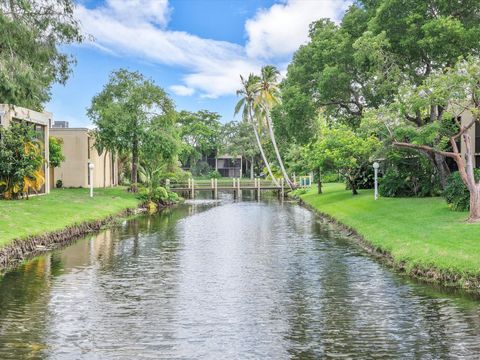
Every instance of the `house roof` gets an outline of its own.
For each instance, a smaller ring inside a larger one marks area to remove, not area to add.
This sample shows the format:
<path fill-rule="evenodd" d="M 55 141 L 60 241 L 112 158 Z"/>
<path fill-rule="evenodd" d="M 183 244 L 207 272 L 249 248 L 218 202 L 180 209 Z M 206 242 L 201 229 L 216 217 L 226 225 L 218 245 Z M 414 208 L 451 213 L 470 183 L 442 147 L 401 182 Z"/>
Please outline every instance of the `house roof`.
<path fill-rule="evenodd" d="M 16 119 L 27 121 L 33 123 L 49 126 L 53 116 L 51 112 L 40 112 L 25 108 L 13 105 L 7 104 L 0 104 L 0 116 L 6 115 Z"/>

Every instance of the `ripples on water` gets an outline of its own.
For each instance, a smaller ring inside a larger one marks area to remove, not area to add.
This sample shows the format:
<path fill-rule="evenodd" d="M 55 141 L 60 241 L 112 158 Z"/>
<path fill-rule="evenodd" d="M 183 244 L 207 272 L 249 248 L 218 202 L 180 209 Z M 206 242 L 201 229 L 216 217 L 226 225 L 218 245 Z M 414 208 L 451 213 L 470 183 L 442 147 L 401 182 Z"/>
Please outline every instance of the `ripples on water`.
<path fill-rule="evenodd" d="M 122 226 L 79 241 L 72 246 L 35 259 L 0 279 L 0 359 L 177 359 L 196 358 L 223 359 L 309 359 L 331 356 L 354 358 L 478 358 L 480 353 L 480 302 L 460 296 L 448 295 L 427 286 L 411 282 L 394 274 L 366 256 L 350 242 L 343 240 L 306 210 L 295 205 L 272 202 L 216 202 L 199 200 L 153 216 L 144 216 L 125 222 Z"/>

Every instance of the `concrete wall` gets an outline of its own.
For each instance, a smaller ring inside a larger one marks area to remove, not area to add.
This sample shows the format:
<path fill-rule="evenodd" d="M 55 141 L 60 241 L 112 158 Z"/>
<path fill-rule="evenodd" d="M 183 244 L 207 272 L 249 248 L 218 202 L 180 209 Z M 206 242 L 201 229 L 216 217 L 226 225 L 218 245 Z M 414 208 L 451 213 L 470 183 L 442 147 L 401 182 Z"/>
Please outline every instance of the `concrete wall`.
<path fill-rule="evenodd" d="M 109 152 L 99 155 L 94 146 L 94 139 L 91 135 L 89 130 L 85 128 L 54 128 L 50 129 L 50 135 L 63 140 L 62 150 L 66 160 L 59 167 L 54 170 L 54 183 L 61 179 L 64 187 L 89 187 L 88 170 L 88 163 L 94 163 L 93 178 L 93 187 L 114 186 L 118 184 L 118 165 L 115 158 L 112 162 L 112 157 Z"/>
<path fill-rule="evenodd" d="M 51 180 L 49 174 L 50 174 L 49 163 L 49 131 L 52 120 L 52 114 L 48 112 L 39 112 L 28 109 L 7 104 L 0 104 L 0 126 L 8 127 L 12 121 L 24 121 L 43 126 L 43 136 L 45 140 L 43 142 L 45 158 L 44 172 L 45 176 L 45 181 L 44 192 L 47 193 L 50 191 L 50 184 Z"/>

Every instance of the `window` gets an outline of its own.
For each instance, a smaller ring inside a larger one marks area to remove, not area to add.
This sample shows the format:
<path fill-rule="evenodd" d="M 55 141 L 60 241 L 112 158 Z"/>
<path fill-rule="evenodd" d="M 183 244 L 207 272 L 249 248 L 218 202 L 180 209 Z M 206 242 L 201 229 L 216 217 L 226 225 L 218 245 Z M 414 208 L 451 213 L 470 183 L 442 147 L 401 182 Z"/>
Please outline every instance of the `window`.
<path fill-rule="evenodd" d="M 90 149 L 91 145 L 90 142 L 90 138 L 88 135 L 87 140 L 87 158 L 90 159 Z"/>
<path fill-rule="evenodd" d="M 476 121 L 475 124 L 475 153 L 480 153 L 480 122 Z"/>

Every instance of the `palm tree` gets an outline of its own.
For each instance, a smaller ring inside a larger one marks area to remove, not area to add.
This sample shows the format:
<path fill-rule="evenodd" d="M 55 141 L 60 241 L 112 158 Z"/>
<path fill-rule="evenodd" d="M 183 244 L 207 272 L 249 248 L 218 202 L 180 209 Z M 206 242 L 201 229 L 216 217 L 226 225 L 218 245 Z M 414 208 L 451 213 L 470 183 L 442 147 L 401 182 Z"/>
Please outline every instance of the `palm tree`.
<path fill-rule="evenodd" d="M 254 118 L 253 114 L 256 108 L 254 107 L 255 97 L 256 97 L 255 90 L 258 86 L 260 79 L 259 77 L 251 73 L 246 80 L 241 74 L 240 76 L 242 84 L 242 88 L 237 91 L 237 96 L 241 96 L 241 98 L 238 102 L 235 107 L 235 115 L 241 111 L 242 111 L 242 119 L 247 122 L 250 123 L 253 129 L 255 136 L 261 155 L 269 174 L 276 186 L 280 186 L 279 185 L 276 179 L 273 175 L 270 165 L 265 155 L 260 139 L 259 133 Z"/>
<path fill-rule="evenodd" d="M 255 103 L 255 107 L 259 109 L 257 112 L 265 118 L 269 132 L 272 144 L 274 148 L 278 162 L 287 185 L 292 189 L 293 185 L 286 171 L 277 145 L 273 129 L 273 124 L 270 115 L 270 111 L 272 107 L 280 103 L 280 91 L 277 80 L 280 72 L 272 65 L 266 65 L 261 70 L 261 74 L 260 81 L 257 83 Z"/>

